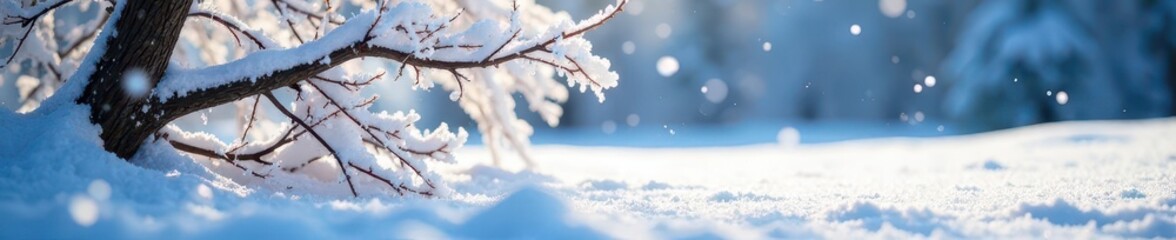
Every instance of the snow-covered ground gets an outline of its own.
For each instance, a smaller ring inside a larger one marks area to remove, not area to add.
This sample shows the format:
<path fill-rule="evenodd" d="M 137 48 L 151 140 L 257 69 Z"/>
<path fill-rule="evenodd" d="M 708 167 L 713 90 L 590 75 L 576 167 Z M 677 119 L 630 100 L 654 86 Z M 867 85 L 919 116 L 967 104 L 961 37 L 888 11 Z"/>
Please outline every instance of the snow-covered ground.
<path fill-rule="evenodd" d="M 352 238 L 506 238 L 533 237 L 555 239 L 613 238 L 951 238 L 1176 238 L 1176 119 L 1056 123 L 967 136 L 924 138 L 893 138 L 788 146 L 769 144 L 730 147 L 638 148 L 541 145 L 534 147 L 538 168 L 519 172 L 521 163 L 507 162 L 505 169 L 489 167 L 489 151 L 472 145 L 459 152 L 459 165 L 433 167 L 443 175 L 452 191 L 440 197 L 334 199 L 320 196 L 298 196 L 239 186 L 223 177 L 214 176 L 184 157 L 165 151 L 144 153 L 133 165 L 102 151 L 93 128 L 61 126 L 86 126 L 84 111 L 35 112 L 22 117 L 0 110 L 0 204 L 0 239 L 51 238 L 271 238 L 319 239 Z"/>

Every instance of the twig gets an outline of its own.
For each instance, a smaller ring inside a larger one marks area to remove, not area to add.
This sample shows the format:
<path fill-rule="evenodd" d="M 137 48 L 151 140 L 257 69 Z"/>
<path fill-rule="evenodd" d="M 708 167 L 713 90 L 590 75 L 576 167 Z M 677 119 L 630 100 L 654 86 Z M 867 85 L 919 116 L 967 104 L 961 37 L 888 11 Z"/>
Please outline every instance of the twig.
<path fill-rule="evenodd" d="M 312 127 L 285 108 L 271 93 L 265 93 L 264 96 L 281 112 L 304 128 L 308 132 L 325 148 L 334 156 L 341 169 L 342 173 L 345 177 L 347 183 L 354 197 L 359 197 L 352 182 L 351 177 L 343 167 L 344 165 L 336 151 L 315 131 L 314 131 Z"/>

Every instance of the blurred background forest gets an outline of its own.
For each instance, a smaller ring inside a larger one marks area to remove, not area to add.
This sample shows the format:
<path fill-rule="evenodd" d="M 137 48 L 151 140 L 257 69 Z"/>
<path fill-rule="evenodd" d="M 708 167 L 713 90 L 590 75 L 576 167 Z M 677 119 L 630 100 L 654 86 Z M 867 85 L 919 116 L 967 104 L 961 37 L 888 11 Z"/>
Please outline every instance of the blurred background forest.
<path fill-rule="evenodd" d="M 876 0 L 701 0 L 697 1 L 633 0 L 623 17 L 587 35 L 597 54 L 610 60 L 622 79 L 618 88 L 607 90 L 607 100 L 601 104 L 592 94 L 572 94 L 559 128 L 549 128 L 526 108 L 525 99 L 518 98 L 518 112 L 535 125 L 535 143 L 599 144 L 645 146 L 684 145 L 724 145 L 779 141 L 804 135 L 795 141 L 816 142 L 875 136 L 926 136 L 978 132 L 1052 121 L 1099 119 L 1127 119 L 1171 116 L 1176 110 L 1173 100 L 1176 86 L 1176 1 L 1154 0 L 1129 1 L 1111 0 L 1070 1 L 1062 0 Z M 477 129 L 444 90 L 412 91 L 409 81 L 381 81 L 376 93 L 382 97 L 374 108 L 392 110 L 415 109 L 425 117 L 421 123 L 429 127 L 441 122 Z M 238 127 L 230 106 L 181 119 L 179 124 L 209 124 L 221 136 L 232 136 Z M 577 1 L 537 0 L 546 7 L 569 12 L 576 20 L 588 16 L 611 0 Z M 17 73 L 9 70 L 0 86 L 0 106 L 17 110 Z"/>

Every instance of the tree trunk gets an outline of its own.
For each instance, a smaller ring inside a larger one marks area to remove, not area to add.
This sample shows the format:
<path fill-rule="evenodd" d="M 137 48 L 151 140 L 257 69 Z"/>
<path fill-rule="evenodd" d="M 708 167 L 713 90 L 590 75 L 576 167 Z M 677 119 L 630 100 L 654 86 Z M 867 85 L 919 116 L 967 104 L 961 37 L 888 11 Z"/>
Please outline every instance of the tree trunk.
<path fill-rule="evenodd" d="M 148 78 L 146 89 L 153 89 L 156 83 L 164 74 L 193 0 L 129 0 L 118 4 L 125 4 L 114 24 L 114 29 L 103 29 L 103 31 L 116 31 L 109 38 L 98 40 L 105 41 L 107 47 L 104 52 L 93 52 L 89 54 L 101 54 L 101 58 L 96 64 L 94 73 L 88 77 L 89 81 L 77 102 L 91 107 L 90 121 L 100 126 L 102 130 L 100 136 L 104 141 L 105 149 L 123 158 L 130 158 L 138 149 L 142 142 L 177 116 L 168 116 L 157 106 L 161 105 L 149 93 L 145 96 L 132 96 L 123 89 L 124 75 L 130 71 L 142 71 Z"/>

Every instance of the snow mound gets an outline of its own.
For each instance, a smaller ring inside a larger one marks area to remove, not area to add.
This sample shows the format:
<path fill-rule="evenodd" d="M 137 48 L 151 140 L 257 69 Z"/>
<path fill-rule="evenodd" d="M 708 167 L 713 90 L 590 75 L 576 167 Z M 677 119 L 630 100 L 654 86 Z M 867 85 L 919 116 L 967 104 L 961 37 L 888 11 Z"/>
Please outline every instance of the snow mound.
<path fill-rule="evenodd" d="M 924 209 L 905 209 L 901 210 L 888 207 L 882 207 L 870 202 L 856 202 L 828 212 L 826 216 L 828 220 L 839 222 L 853 222 L 870 231 L 878 231 L 885 225 L 901 230 L 926 235 L 930 234 L 937 229 L 941 228 L 941 224 L 952 217 L 937 216 L 931 211 Z"/>
<path fill-rule="evenodd" d="M 592 180 L 584 181 L 581 185 L 584 189 L 588 190 L 611 191 L 619 190 L 623 190 L 628 188 L 628 183 L 613 180 L 609 180 Z"/>
<path fill-rule="evenodd" d="M 1176 238 L 1176 217 L 1172 216 L 1173 211 L 1169 208 L 1162 208 L 1150 209 L 1146 207 L 1105 211 L 1097 209 L 1088 209 L 1079 207 L 1064 200 L 1058 199 L 1051 203 L 1043 204 L 1023 204 L 1017 214 L 1021 214 L 1038 219 L 1042 219 L 1058 225 L 1064 225 L 1097 227 L 1104 232 L 1117 234 L 1125 237 L 1158 238 Z"/>
<path fill-rule="evenodd" d="M 920 139 L 881 139 L 802 145 L 782 152 L 776 144 L 703 148 L 629 148 L 562 146 L 537 146 L 534 157 L 541 169 L 523 171 L 490 167 L 490 150 L 475 146 L 461 151 L 462 163 L 435 169 L 452 188 L 448 194 L 430 199 L 415 197 L 338 198 L 323 194 L 278 192 L 241 185 L 173 152 L 165 142 L 151 142 L 130 162 L 103 151 L 96 127 L 87 122 L 88 108 L 63 106 L 24 114 L 0 112 L 0 216 L 0 239 L 120 238 L 151 239 L 283 238 L 298 239 L 381 238 L 441 239 L 446 238 L 490 238 L 494 239 L 715 238 L 742 239 L 779 238 L 1176 238 L 1176 186 L 1170 173 L 1176 172 L 1176 146 L 1176 119 L 1059 123 L 967 136 Z"/>
<path fill-rule="evenodd" d="M 531 187 L 525 187 L 505 198 L 496 205 L 471 218 L 465 225 L 467 237 L 475 238 L 508 239 L 606 239 L 604 235 L 591 229 L 571 223 L 565 218 L 568 213 L 566 204 L 561 200 L 537 188 Z"/>

